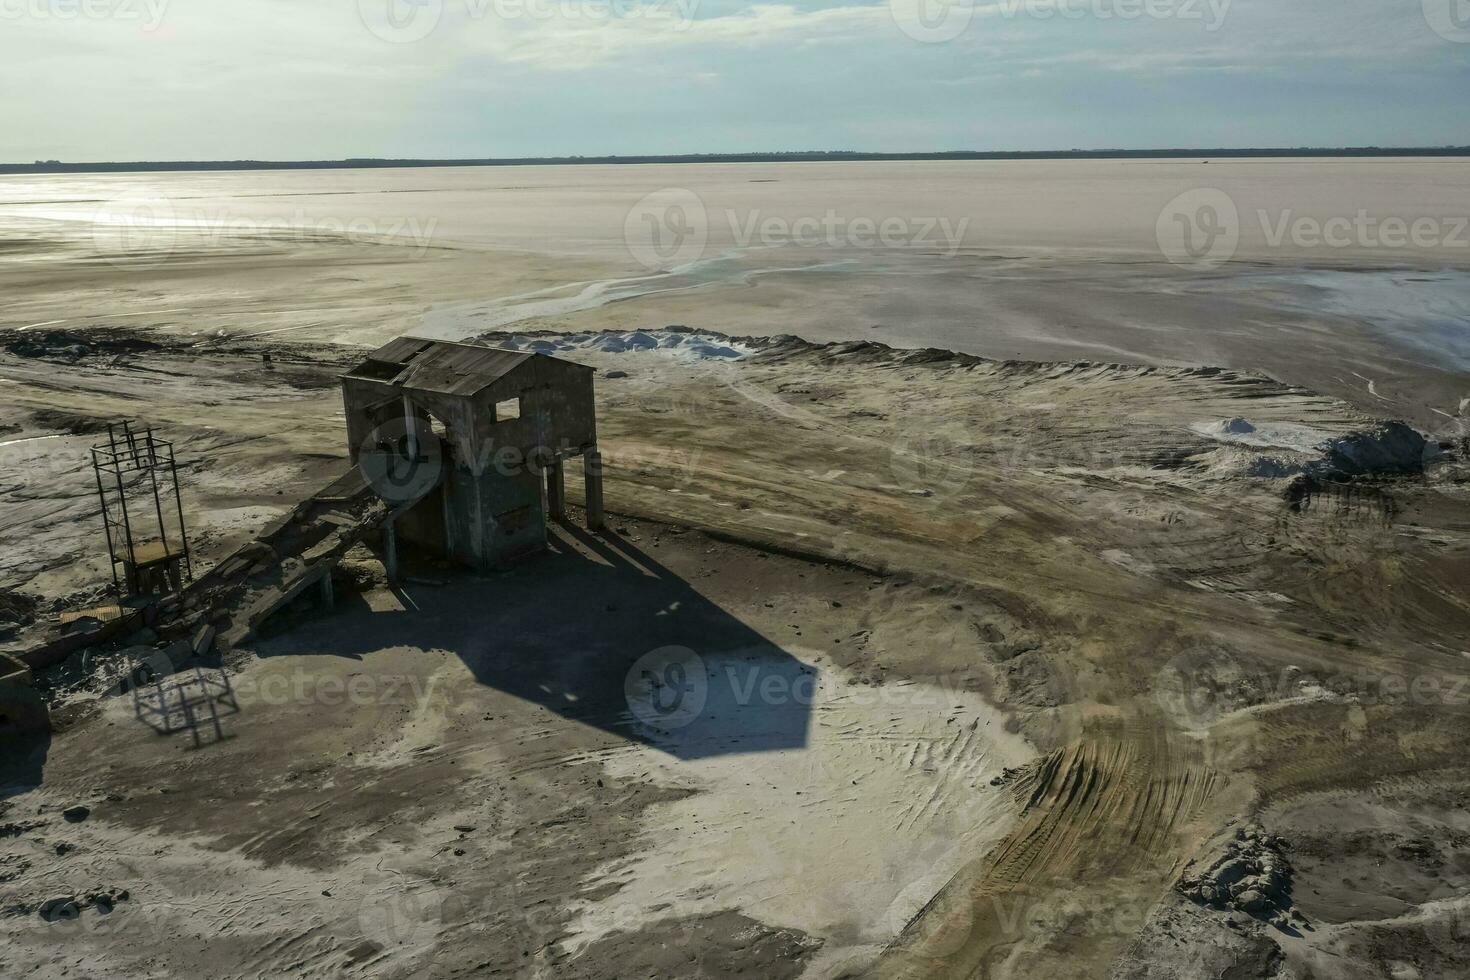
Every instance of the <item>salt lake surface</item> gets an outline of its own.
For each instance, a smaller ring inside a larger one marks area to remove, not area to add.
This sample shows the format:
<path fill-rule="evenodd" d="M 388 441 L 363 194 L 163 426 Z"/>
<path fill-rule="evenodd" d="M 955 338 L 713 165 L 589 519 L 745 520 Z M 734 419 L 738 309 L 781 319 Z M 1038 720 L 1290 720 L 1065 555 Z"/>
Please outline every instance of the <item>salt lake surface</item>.
<path fill-rule="evenodd" d="M 1470 382 L 1470 161 L 1453 159 L 1330 159 L 894 162 L 503 167 L 0 176 L 0 279 L 9 300 L 0 327 L 118 323 L 206 335 L 279 333 L 290 339 L 374 343 L 402 332 L 459 338 L 497 329 L 640 329 L 677 323 L 739 335 L 794 333 L 816 340 L 871 339 L 899 346 L 938 346 L 991 356 L 1209 364 L 1272 372 L 1371 407 L 1429 422 L 1455 417 Z"/>

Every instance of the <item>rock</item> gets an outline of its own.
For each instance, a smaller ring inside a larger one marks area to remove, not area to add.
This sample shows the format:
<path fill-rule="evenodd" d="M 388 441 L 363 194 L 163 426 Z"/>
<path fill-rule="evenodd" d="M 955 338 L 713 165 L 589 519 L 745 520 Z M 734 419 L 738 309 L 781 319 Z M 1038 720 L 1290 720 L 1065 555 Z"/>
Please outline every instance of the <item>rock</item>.
<path fill-rule="evenodd" d="M 104 915 L 110 914 L 118 903 L 129 899 L 129 892 L 125 890 L 117 890 L 109 889 L 104 891 L 89 893 L 86 897 L 85 904 Z"/>
<path fill-rule="evenodd" d="M 83 805 L 76 805 L 63 811 L 63 816 L 66 821 L 74 823 L 78 823 L 87 819 L 90 814 L 90 808 Z"/>
<path fill-rule="evenodd" d="M 216 631 L 214 626 L 207 623 L 199 627 L 191 642 L 192 651 L 195 656 L 204 656 L 212 650 Z"/>
<path fill-rule="evenodd" d="M 179 669 L 194 656 L 194 648 L 189 640 L 177 640 L 165 647 L 162 652 L 164 657 L 175 671 Z"/>
<path fill-rule="evenodd" d="M 604 377 L 608 379 L 619 379 L 628 377 L 628 373 L 620 370 L 614 370 L 606 373 Z"/>
<path fill-rule="evenodd" d="M 1321 445 L 1329 476 L 1355 476 L 1378 473 L 1397 474 L 1410 474 L 1422 472 L 1426 458 L 1427 442 L 1423 435 L 1401 421 L 1384 421 L 1365 431 L 1356 432 L 1329 440 Z"/>
<path fill-rule="evenodd" d="M 156 642 L 158 638 L 157 633 L 151 628 L 145 627 L 127 636 L 126 642 L 128 646 L 150 646 Z"/>
<path fill-rule="evenodd" d="M 81 910 L 74 898 L 70 896 L 63 896 L 50 899 L 43 903 L 39 911 L 41 918 L 47 922 L 66 921 L 72 921 L 79 917 Z"/>
<path fill-rule="evenodd" d="M 1235 897 L 1235 902 L 1240 909 L 1250 914 L 1260 914 L 1269 908 L 1270 902 L 1266 895 L 1257 889 L 1252 888 L 1243 891 Z"/>
<path fill-rule="evenodd" d="M 1175 888 L 1199 905 L 1224 910 L 1245 913 L 1257 919 L 1273 920 L 1291 911 L 1291 888 L 1292 868 L 1284 853 L 1287 845 L 1281 838 L 1265 834 L 1257 827 L 1241 827 L 1232 835 L 1217 839 L 1207 851 L 1188 865 Z"/>

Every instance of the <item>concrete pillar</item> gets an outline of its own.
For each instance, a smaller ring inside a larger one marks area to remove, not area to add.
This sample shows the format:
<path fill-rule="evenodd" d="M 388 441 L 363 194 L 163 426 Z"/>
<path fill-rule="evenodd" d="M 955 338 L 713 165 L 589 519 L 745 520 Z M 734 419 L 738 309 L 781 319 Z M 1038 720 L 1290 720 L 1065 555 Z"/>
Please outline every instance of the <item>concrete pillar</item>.
<path fill-rule="evenodd" d="M 441 513 L 443 528 L 443 552 L 446 559 L 453 560 L 455 556 L 455 541 L 450 494 L 451 490 L 451 480 L 446 472 L 446 477 L 440 481 L 439 492 L 441 500 Z"/>
<path fill-rule="evenodd" d="M 402 396 L 403 412 L 403 422 L 405 429 L 407 456 L 410 463 L 410 473 L 414 463 L 417 459 L 419 450 L 417 437 L 416 416 L 416 409 L 410 396 L 406 394 Z"/>
<path fill-rule="evenodd" d="M 398 570 L 395 521 L 391 519 L 384 524 L 384 562 L 387 579 L 391 583 L 396 582 Z"/>
<path fill-rule="evenodd" d="M 334 608 L 334 589 L 332 580 L 331 569 L 328 569 L 322 577 L 320 581 L 320 593 L 322 602 L 325 607 L 329 609 Z"/>
<path fill-rule="evenodd" d="M 588 451 L 584 456 L 585 495 L 588 530 L 599 531 L 604 528 L 602 456 L 594 449 Z"/>
<path fill-rule="evenodd" d="M 562 458 L 557 457 L 546 469 L 548 513 L 549 520 L 562 521 L 566 519 L 566 507 L 564 465 Z"/>

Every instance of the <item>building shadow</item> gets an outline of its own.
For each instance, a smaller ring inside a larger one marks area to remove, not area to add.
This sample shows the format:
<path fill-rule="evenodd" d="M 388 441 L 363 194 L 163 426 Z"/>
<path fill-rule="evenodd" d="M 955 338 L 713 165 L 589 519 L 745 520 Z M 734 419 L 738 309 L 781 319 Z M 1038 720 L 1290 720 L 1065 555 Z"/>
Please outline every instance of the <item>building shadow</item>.
<path fill-rule="evenodd" d="M 47 704 L 42 695 L 28 684 L 0 684 L 0 800 L 22 793 L 41 785 L 44 767 L 51 747 L 53 726 Z"/>
<path fill-rule="evenodd" d="M 0 734 L 0 801 L 32 790 L 42 784 L 44 770 L 53 737 L 48 733 L 36 734 Z"/>
<path fill-rule="evenodd" d="M 293 632 L 257 644 L 261 657 L 312 652 L 359 658 L 394 645 L 447 650 L 460 658 L 477 682 L 542 706 L 561 716 L 686 759 L 799 749 L 807 744 L 813 697 L 819 686 L 818 668 L 802 661 L 712 601 L 624 537 L 593 535 L 569 525 L 552 525 L 548 552 L 490 576 L 456 573 L 436 585 L 417 586 L 411 569 L 398 590 L 404 612 L 371 612 L 361 596 L 341 599 L 336 612 L 301 624 Z"/>

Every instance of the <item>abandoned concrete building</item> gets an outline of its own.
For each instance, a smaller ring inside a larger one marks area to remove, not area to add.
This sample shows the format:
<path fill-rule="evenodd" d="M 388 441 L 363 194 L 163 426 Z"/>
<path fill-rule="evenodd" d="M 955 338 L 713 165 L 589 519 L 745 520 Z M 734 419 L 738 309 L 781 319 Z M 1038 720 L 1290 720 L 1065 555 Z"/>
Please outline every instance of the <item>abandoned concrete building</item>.
<path fill-rule="evenodd" d="M 394 509 L 384 528 L 389 565 L 396 565 L 396 549 L 401 542 L 472 567 L 493 568 L 546 547 L 548 519 L 565 519 L 565 461 L 583 457 L 587 525 L 597 531 L 603 524 L 601 459 L 597 447 L 592 368 L 543 354 L 453 342 L 402 337 L 377 350 L 341 378 L 350 456 L 369 476 Z"/>

